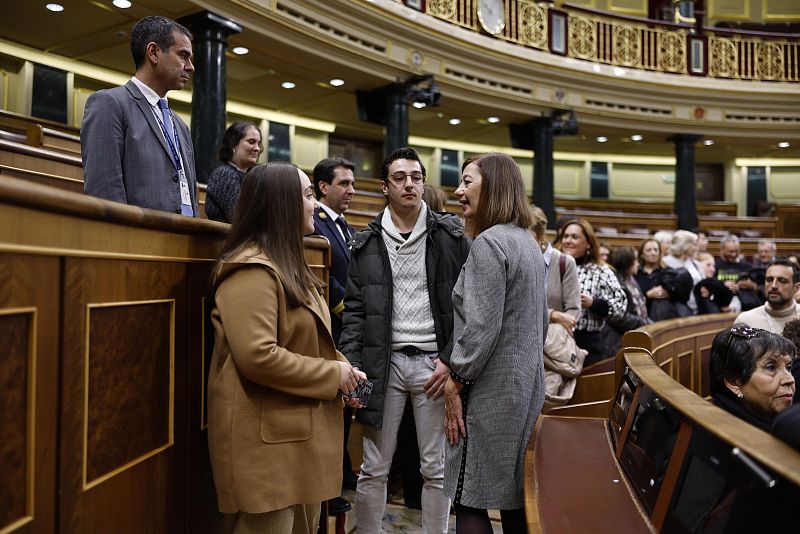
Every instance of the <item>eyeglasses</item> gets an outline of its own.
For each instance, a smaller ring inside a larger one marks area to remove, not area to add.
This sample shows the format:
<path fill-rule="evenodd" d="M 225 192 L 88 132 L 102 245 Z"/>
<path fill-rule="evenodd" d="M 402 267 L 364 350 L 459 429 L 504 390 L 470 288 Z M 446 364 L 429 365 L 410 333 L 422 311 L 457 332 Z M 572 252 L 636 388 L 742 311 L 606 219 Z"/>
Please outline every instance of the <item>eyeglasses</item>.
<path fill-rule="evenodd" d="M 400 186 L 404 186 L 408 178 L 411 178 L 412 184 L 419 184 L 423 182 L 425 178 L 423 174 L 419 172 L 413 172 L 409 174 L 401 172 L 397 172 L 389 176 L 389 178 L 395 185 Z"/>

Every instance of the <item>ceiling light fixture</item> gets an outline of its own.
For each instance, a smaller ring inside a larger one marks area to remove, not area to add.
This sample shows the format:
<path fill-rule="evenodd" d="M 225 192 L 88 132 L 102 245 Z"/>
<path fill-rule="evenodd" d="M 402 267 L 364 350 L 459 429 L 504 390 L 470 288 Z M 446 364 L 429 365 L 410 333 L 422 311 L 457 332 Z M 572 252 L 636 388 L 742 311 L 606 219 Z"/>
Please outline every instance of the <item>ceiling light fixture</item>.
<path fill-rule="evenodd" d="M 49 3 L 44 7 L 49 10 L 53 12 L 60 12 L 64 11 L 64 6 L 60 4 L 54 3 Z"/>
<path fill-rule="evenodd" d="M 112 3 L 115 6 L 121 9 L 127 9 L 131 7 L 132 3 L 128 0 L 113 0 Z"/>
<path fill-rule="evenodd" d="M 499 117 L 491 116 L 493 117 L 488 117 L 487 120 L 490 123 L 495 124 L 500 122 L 500 118 Z"/>
<path fill-rule="evenodd" d="M 450 125 L 457 125 L 461 123 L 461 120 L 457 118 L 452 118 L 448 121 Z"/>
<path fill-rule="evenodd" d="M 790 143 L 787 141 L 782 141 L 784 142 L 779 142 L 778 145 L 779 148 L 786 148 L 790 147 Z"/>
<path fill-rule="evenodd" d="M 600 65 L 595 63 L 595 64 L 592 65 L 592 70 L 596 73 L 602 72 L 601 71 L 601 67 Z"/>
<path fill-rule="evenodd" d="M 604 143 L 608 141 L 608 138 L 605 136 L 599 136 L 595 139 L 600 143 Z"/>
<path fill-rule="evenodd" d="M 639 134 L 633 134 L 635 135 L 631 135 L 631 140 L 635 142 L 641 141 L 643 140 L 643 136 Z"/>
<path fill-rule="evenodd" d="M 412 106 L 417 109 L 421 109 L 426 107 L 426 104 L 423 102 L 414 102 L 413 101 Z"/>
<path fill-rule="evenodd" d="M 329 80 L 329 84 L 332 86 L 337 87 L 344 85 L 344 80 L 336 78 Z"/>
<path fill-rule="evenodd" d="M 241 46 L 237 46 L 232 49 L 232 52 L 237 55 L 245 55 L 249 53 L 249 49 L 246 47 Z"/>
<path fill-rule="evenodd" d="M 625 75 L 625 71 L 624 69 L 619 67 L 615 67 L 613 72 L 614 72 L 615 75 L 621 77 Z"/>
<path fill-rule="evenodd" d="M 296 83 L 290 81 L 286 81 L 281 83 L 281 87 L 285 89 L 292 89 L 296 87 Z"/>
<path fill-rule="evenodd" d="M 703 141 L 703 144 L 706 146 L 711 146 L 715 144 L 715 141 L 711 139 L 707 139 Z"/>

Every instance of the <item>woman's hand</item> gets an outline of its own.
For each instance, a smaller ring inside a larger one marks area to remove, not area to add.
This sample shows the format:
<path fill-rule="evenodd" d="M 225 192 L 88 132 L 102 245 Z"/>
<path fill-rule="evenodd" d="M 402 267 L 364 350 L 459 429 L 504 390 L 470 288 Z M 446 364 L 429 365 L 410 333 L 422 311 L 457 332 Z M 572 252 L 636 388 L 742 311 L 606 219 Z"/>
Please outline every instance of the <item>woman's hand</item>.
<path fill-rule="evenodd" d="M 581 306 L 584 308 L 589 308 L 592 306 L 593 302 L 593 298 L 590 294 L 586 293 L 581 293 Z"/>
<path fill-rule="evenodd" d="M 347 394 L 355 389 L 360 379 L 366 379 L 366 375 L 356 368 L 352 367 L 349 362 L 341 361 L 337 361 L 340 367 L 340 383 L 339 388 L 343 393 Z"/>
<path fill-rule="evenodd" d="M 445 433 L 448 440 L 451 445 L 457 444 L 459 439 L 459 432 L 465 436 L 467 435 L 465 425 L 463 418 L 462 401 L 459 393 L 464 386 L 449 377 L 445 385 L 444 391 L 445 403 Z"/>
<path fill-rule="evenodd" d="M 701 287 L 699 291 L 702 298 L 708 298 L 710 297 L 710 293 L 709 290 L 705 287 Z"/>
<path fill-rule="evenodd" d="M 647 298 L 654 299 L 661 299 L 668 298 L 668 294 L 666 290 L 662 286 L 658 285 L 653 287 L 646 292 Z"/>
<path fill-rule="evenodd" d="M 571 334 L 576 324 L 576 320 L 570 315 L 566 313 L 558 311 L 552 311 L 550 315 L 550 322 L 560 324 Z"/>

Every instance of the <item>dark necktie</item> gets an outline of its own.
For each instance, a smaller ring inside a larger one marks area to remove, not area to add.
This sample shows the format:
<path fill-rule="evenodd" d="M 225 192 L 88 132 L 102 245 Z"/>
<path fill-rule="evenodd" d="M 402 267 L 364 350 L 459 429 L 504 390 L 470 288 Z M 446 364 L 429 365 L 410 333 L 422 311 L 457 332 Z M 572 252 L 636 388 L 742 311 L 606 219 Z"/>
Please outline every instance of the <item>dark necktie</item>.
<path fill-rule="evenodd" d="M 336 220 L 336 224 L 338 225 L 341 230 L 346 244 L 350 237 L 350 232 L 346 222 L 344 216 L 340 215 Z"/>

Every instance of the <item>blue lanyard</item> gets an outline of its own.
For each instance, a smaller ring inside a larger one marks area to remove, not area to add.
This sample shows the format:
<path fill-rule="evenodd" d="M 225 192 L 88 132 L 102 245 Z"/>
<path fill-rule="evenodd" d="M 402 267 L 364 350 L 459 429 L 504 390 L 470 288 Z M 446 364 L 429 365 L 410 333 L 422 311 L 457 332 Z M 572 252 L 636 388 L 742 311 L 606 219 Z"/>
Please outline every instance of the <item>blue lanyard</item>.
<path fill-rule="evenodd" d="M 177 129 L 173 122 L 173 130 L 175 139 L 175 143 L 172 142 L 161 119 L 160 119 L 156 113 L 157 122 L 158 122 L 163 134 L 172 153 L 172 155 L 177 171 L 181 172 L 182 168 L 181 161 L 178 152 L 180 149 L 180 141 L 177 133 Z"/>

